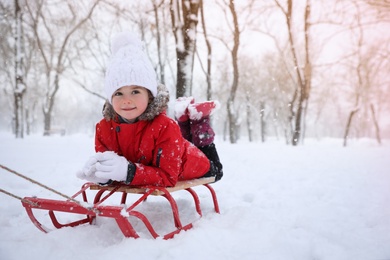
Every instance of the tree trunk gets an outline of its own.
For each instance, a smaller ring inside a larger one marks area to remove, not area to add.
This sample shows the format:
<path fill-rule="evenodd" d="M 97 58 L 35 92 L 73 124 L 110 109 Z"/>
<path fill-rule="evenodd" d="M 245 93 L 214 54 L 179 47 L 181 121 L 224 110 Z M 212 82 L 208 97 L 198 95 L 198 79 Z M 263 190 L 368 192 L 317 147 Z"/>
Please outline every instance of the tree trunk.
<path fill-rule="evenodd" d="M 51 122 L 51 111 L 46 111 L 48 112 L 43 112 L 44 116 L 44 134 L 42 135 L 46 136 L 50 136 Z"/>
<path fill-rule="evenodd" d="M 45 105 L 43 110 L 44 118 L 44 136 L 48 136 L 50 135 L 51 125 L 51 120 L 52 112 L 54 107 L 55 101 L 55 96 L 57 92 L 59 89 L 59 75 L 56 75 L 55 78 L 54 86 L 54 90 L 51 94 L 50 92 L 46 98 Z"/>
<path fill-rule="evenodd" d="M 358 112 L 359 109 L 357 108 L 353 110 L 352 110 L 349 115 L 346 127 L 345 129 L 344 138 L 343 146 L 346 147 L 347 145 L 347 141 L 349 137 L 350 128 L 351 126 L 354 115 Z"/>
<path fill-rule="evenodd" d="M 173 28 L 172 28 L 176 44 L 177 68 L 176 97 L 188 96 L 192 95 L 192 86 L 193 68 L 196 46 L 196 29 L 198 21 L 199 3 L 198 1 L 189 1 L 171 0 L 170 5 L 172 24 Z"/>
<path fill-rule="evenodd" d="M 248 134 L 249 142 L 252 142 L 253 140 L 253 134 L 251 120 L 252 115 L 251 111 L 251 107 L 250 102 L 249 93 L 246 93 L 246 102 L 247 120 L 247 124 Z"/>
<path fill-rule="evenodd" d="M 371 112 L 374 124 L 375 131 L 375 135 L 378 143 L 381 144 L 381 139 L 380 130 L 378 122 L 376 118 L 375 110 L 373 104 L 370 105 L 371 111 Z"/>
<path fill-rule="evenodd" d="M 230 143 L 234 144 L 235 143 L 237 142 L 237 131 L 235 111 L 234 109 L 233 102 L 229 100 L 228 100 L 227 104 L 228 116 L 228 123 L 229 137 Z"/>
<path fill-rule="evenodd" d="M 14 125 L 15 137 L 18 138 L 23 138 L 24 136 L 24 126 L 23 121 L 24 123 L 23 110 L 23 94 L 21 93 L 16 92 L 15 94 L 14 92 Z"/>
<path fill-rule="evenodd" d="M 212 51 L 212 47 L 210 42 L 208 38 L 207 29 L 204 15 L 203 0 L 200 0 L 200 10 L 202 21 L 202 26 L 204 34 L 205 41 L 207 48 L 207 69 L 206 73 L 207 89 L 207 100 L 211 100 L 212 98 L 212 94 L 211 75 L 211 63 Z"/>
<path fill-rule="evenodd" d="M 15 78 L 14 101 L 14 122 L 15 138 L 24 138 L 24 118 L 23 114 L 24 110 L 23 98 L 26 91 L 26 87 L 24 83 L 23 76 L 23 50 L 22 19 L 22 11 L 19 4 L 18 0 L 15 0 L 15 23 L 14 34 L 15 44 L 14 48 L 15 54 Z"/>
<path fill-rule="evenodd" d="M 235 98 L 238 87 L 239 79 L 238 56 L 238 50 L 240 42 L 240 34 L 237 16 L 236 10 L 235 9 L 234 0 L 230 0 L 229 5 L 230 10 L 233 17 L 234 33 L 233 38 L 234 36 L 234 43 L 233 48 L 231 52 L 233 68 L 233 80 L 227 104 L 227 108 L 229 125 L 230 143 L 237 143 L 237 119 L 234 107 Z"/>
<path fill-rule="evenodd" d="M 183 52 L 179 50 L 176 51 L 177 60 L 176 64 L 177 68 L 177 72 L 176 93 L 176 98 L 186 96 L 190 96 L 192 92 L 188 84 L 186 69 L 185 63 L 186 64 L 185 59 L 186 61 L 187 56 L 186 52 Z"/>
<path fill-rule="evenodd" d="M 293 130 L 292 145 L 294 146 L 298 145 L 302 132 L 302 120 L 304 108 L 303 110 L 304 97 L 303 94 L 300 94 L 300 97 L 297 106 L 297 110 L 295 119 L 294 132 Z"/>
<path fill-rule="evenodd" d="M 266 132 L 265 112 L 265 107 L 264 102 L 260 102 L 260 119 L 261 135 L 261 140 L 264 144 L 265 140 Z"/>
<path fill-rule="evenodd" d="M 303 74 L 303 79 L 302 77 L 302 73 L 299 72 L 298 61 L 295 55 L 295 46 L 293 49 L 295 59 L 298 73 L 297 73 L 299 85 L 299 97 L 297 106 L 297 110 L 295 120 L 295 128 L 293 133 L 292 144 L 294 146 L 298 145 L 303 137 L 303 130 L 305 119 L 305 104 L 308 104 L 308 101 L 311 88 L 312 72 L 310 57 L 309 37 L 311 5 L 309 0 L 308 0 L 306 4 L 304 19 L 305 43 L 305 62 Z M 290 7 L 292 10 L 292 1 Z M 292 40 L 290 44 L 294 44 Z M 290 31 L 291 29 L 291 22 L 290 24 Z"/>

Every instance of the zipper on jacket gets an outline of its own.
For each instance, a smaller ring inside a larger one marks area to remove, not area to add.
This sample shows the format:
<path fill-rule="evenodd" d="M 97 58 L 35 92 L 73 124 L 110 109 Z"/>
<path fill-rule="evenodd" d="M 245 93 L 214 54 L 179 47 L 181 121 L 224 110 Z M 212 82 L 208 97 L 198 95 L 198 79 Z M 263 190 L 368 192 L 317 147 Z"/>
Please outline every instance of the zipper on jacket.
<path fill-rule="evenodd" d="M 159 148 L 157 154 L 156 162 L 156 166 L 159 167 L 160 165 L 160 160 L 162 152 L 162 148 Z"/>

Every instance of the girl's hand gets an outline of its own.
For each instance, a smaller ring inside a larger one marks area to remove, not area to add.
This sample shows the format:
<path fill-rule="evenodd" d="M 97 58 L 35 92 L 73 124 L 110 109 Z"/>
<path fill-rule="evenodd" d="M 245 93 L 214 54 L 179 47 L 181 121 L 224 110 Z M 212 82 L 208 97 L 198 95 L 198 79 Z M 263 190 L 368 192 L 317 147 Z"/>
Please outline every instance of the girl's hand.
<path fill-rule="evenodd" d="M 99 178 L 104 179 L 118 181 L 122 182 L 127 180 L 128 171 L 129 167 L 129 163 L 125 157 L 117 155 L 117 154 L 111 151 L 107 151 L 102 153 L 97 153 L 95 157 L 96 157 L 97 161 L 95 165 L 96 169 L 95 176 Z"/>
<path fill-rule="evenodd" d="M 96 163 L 98 162 L 96 156 L 95 154 L 94 156 L 90 157 L 88 161 L 86 162 L 82 170 L 77 171 L 76 176 L 81 179 L 84 180 L 86 180 L 90 182 L 99 183 L 107 183 L 109 179 L 100 178 L 95 175 L 96 171 Z"/>

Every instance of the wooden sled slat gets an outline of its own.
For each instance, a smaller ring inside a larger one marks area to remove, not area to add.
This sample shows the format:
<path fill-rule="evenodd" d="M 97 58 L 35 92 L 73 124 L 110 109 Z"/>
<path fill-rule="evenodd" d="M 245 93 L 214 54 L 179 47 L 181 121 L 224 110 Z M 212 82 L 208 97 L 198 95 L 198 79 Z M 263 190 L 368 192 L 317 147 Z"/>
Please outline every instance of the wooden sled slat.
<path fill-rule="evenodd" d="M 96 184 L 94 184 L 90 186 L 91 191 L 92 190 L 96 190 L 105 189 L 109 191 L 116 189 L 116 192 L 122 192 L 138 194 L 143 194 L 151 187 L 147 186 L 139 187 L 135 186 L 121 185 L 118 189 L 118 185 L 112 185 L 104 186 Z M 208 184 L 215 182 L 215 177 L 209 177 L 205 178 L 202 178 L 190 180 L 180 181 L 176 182 L 178 183 L 173 187 L 166 187 L 165 189 L 169 192 L 171 193 L 180 190 L 184 190 L 192 187 L 201 185 Z M 161 196 L 159 195 L 164 195 L 164 192 L 160 190 L 157 189 L 150 194 L 150 195 Z M 155 186 L 150 186 L 153 187 Z"/>

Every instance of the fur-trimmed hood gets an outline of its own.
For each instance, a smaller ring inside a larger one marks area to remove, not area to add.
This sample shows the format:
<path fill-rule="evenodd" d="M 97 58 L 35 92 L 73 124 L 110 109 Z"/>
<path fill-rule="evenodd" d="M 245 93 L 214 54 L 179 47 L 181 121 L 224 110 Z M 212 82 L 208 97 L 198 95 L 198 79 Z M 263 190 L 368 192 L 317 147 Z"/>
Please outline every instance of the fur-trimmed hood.
<path fill-rule="evenodd" d="M 138 117 L 138 120 L 142 120 L 149 121 L 153 120 L 156 116 L 163 112 L 167 110 L 169 101 L 169 92 L 166 87 L 165 85 L 161 84 L 158 85 L 157 93 L 156 97 L 153 97 L 152 101 L 149 103 L 147 108 L 143 114 Z M 104 118 L 108 121 L 111 120 L 117 120 L 118 116 L 116 112 L 114 110 L 111 104 L 110 104 L 107 100 L 105 104 L 104 104 L 102 113 Z"/>

